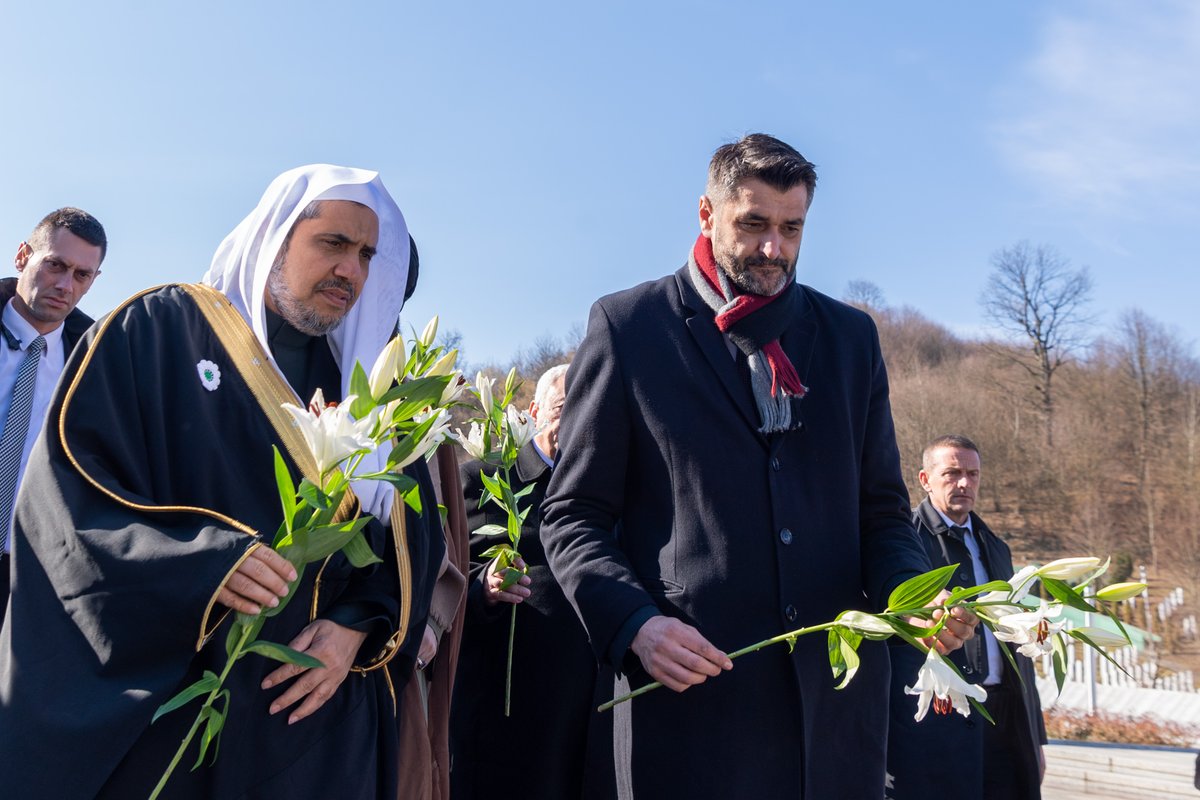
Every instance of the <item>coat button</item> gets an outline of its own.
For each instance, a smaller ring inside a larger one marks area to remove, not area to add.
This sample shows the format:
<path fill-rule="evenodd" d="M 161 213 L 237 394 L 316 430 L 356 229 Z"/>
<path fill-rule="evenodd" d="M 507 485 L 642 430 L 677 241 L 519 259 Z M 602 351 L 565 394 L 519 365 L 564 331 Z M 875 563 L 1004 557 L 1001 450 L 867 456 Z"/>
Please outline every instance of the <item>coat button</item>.
<path fill-rule="evenodd" d="M 778 457 L 773 457 L 771 460 L 771 466 L 774 471 L 779 471 L 781 468 L 781 463 Z"/>
<path fill-rule="evenodd" d="M 784 610 L 785 618 L 790 622 L 794 622 L 797 616 L 797 612 L 795 607 L 789 603 Z"/>
<path fill-rule="evenodd" d="M 973 672 L 973 668 L 968 664 L 963 667 L 963 673 L 966 674 L 972 674 Z"/>
<path fill-rule="evenodd" d="M 779 532 L 779 537 L 781 541 L 784 545 L 790 545 L 793 540 L 793 535 L 789 529 L 784 528 Z"/>

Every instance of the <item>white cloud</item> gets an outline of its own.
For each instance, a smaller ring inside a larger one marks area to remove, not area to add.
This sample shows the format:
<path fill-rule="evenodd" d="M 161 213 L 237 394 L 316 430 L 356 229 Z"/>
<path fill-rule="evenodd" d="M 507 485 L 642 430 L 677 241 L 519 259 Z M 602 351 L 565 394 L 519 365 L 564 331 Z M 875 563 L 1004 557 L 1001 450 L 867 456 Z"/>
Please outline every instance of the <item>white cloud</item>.
<path fill-rule="evenodd" d="M 1149 0 L 1132 4 L 1115 1 L 1076 3 L 1045 18 L 1037 49 L 1013 83 L 1005 87 L 1003 101 L 1005 119 L 996 126 L 999 147 L 1010 163 L 1051 199 L 1109 211 L 1131 201 L 1157 209 L 1174 207 L 1176 212 L 1193 213 L 1200 202 L 1200 44 L 1200 4 L 1184 0 Z"/>

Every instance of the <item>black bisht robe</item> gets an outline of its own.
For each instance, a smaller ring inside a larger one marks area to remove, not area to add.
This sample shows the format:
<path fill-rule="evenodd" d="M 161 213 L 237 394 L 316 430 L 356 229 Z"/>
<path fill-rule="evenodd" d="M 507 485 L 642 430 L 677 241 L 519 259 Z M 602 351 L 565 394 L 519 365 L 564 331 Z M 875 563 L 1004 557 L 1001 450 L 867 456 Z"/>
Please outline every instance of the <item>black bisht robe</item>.
<path fill-rule="evenodd" d="M 156 708 L 207 669 L 221 671 L 229 618 L 214 597 L 226 578 L 260 539 L 270 541 L 282 517 L 273 475 L 271 444 L 280 448 L 297 482 L 312 460 L 279 405 L 291 393 L 244 322 L 223 296 L 207 287 L 168 286 L 136 296 L 91 330 L 68 364 L 30 462 L 16 515 L 13 594 L 8 622 L 0 633 L 0 752 L 4 753 L 3 785 L 6 796 L 72 798 L 148 796 L 195 716 L 199 701 L 149 724 Z M 412 514 L 393 514 L 395 532 L 373 523 L 369 541 L 384 563 L 357 571 L 339 554 L 306 570 L 286 611 L 266 623 L 259 639 L 287 644 L 312 618 L 387 620 L 373 626 L 352 671 L 332 698 L 312 716 L 289 727 L 286 711 L 269 717 L 268 706 L 285 688 L 262 691 L 259 683 L 278 663 L 251 656 L 237 663 L 226 684 L 232 694 L 217 764 L 188 773 L 197 753 L 195 741 L 162 796 L 174 798 L 371 798 L 396 796 L 395 700 L 385 667 L 398 650 L 411 650 L 428 604 L 428 560 L 441 558 L 435 543 L 405 540 L 430 533 Z"/>

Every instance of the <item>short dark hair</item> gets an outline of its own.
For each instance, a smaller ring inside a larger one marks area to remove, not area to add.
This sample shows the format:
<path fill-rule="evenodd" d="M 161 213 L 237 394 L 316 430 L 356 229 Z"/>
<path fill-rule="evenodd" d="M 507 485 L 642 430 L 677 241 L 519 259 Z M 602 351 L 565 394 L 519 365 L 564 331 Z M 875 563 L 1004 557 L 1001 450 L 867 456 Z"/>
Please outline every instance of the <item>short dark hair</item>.
<path fill-rule="evenodd" d="M 718 148 L 710 161 L 706 193 L 711 201 L 716 202 L 727 198 L 742 180 L 757 179 L 782 192 L 788 191 L 799 185 L 805 186 L 810 206 L 817 181 L 815 166 L 789 145 L 768 134 L 754 133 Z"/>
<path fill-rule="evenodd" d="M 104 228 L 93 216 L 80 209 L 72 207 L 65 207 L 56 210 L 47 215 L 37 224 L 26 241 L 35 251 L 48 246 L 53 230 L 64 229 L 91 245 L 100 247 L 101 263 L 107 252 L 107 240 Z"/>
<path fill-rule="evenodd" d="M 922 455 L 922 468 L 927 470 L 932 467 L 931 457 L 934 451 L 943 448 L 950 448 L 970 450 L 980 454 L 978 446 L 971 440 L 965 436 L 958 434 L 947 434 L 938 437 L 931 441 L 924 449 Z"/>

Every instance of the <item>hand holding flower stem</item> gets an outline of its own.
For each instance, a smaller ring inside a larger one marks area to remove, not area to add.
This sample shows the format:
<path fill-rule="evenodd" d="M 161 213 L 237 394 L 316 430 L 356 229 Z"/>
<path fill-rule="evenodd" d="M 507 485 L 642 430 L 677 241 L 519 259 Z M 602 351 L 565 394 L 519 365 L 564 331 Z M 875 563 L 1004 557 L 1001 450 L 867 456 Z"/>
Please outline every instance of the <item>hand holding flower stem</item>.
<path fill-rule="evenodd" d="M 927 655 L 914 686 L 905 689 L 918 697 L 917 721 L 923 718 L 931 705 L 938 714 L 954 710 L 966 716 L 972 706 L 991 722 L 982 702 L 987 696 L 983 688 L 964 680 L 954 664 L 939 654 L 936 639 L 956 608 L 966 609 L 1002 641 L 1020 645 L 1019 654 L 1030 657 L 1052 651 L 1057 684 L 1060 692 L 1065 678 L 1065 641 L 1068 636 L 1096 649 L 1113 663 L 1117 664 L 1102 648 L 1129 644 L 1129 638 L 1119 620 L 1108 613 L 1124 636 L 1095 628 L 1065 630 L 1063 624 L 1049 622 L 1066 605 L 1094 613 L 1104 613 L 1102 604 L 1125 599 L 1144 591 L 1144 583 L 1122 583 L 1100 589 L 1089 602 L 1082 591 L 1106 571 L 1109 563 L 1089 557 L 1060 559 L 1040 567 L 1025 567 L 1008 581 L 994 581 L 976 587 L 945 589 L 958 564 L 941 567 L 904 582 L 891 593 L 886 611 L 876 614 L 853 610 L 842 612 L 834 621 L 798 628 L 727 654 L 731 660 L 775 644 L 786 643 L 792 649 L 798 637 L 826 630 L 830 663 L 834 678 L 843 678 L 836 688 L 842 689 L 852 680 L 860 664 L 858 647 L 864 639 L 881 640 L 897 635 Z M 1020 605 L 1038 579 L 1058 602 L 1050 607 L 1043 600 L 1033 612 Z M 662 686 L 657 681 L 599 706 L 601 712 Z M 1008 659 L 1014 660 L 1008 648 L 1000 648 Z"/>
<path fill-rule="evenodd" d="M 495 545 L 482 553 L 482 557 L 495 560 L 494 571 L 503 577 L 498 587 L 501 592 L 509 589 L 525 576 L 525 566 L 519 551 L 521 530 L 530 508 L 521 508 L 520 501 L 535 487 L 532 483 L 517 492 L 512 491 L 511 472 L 521 451 L 533 437 L 536 430 L 534 422 L 527 413 L 519 411 L 511 404 L 519 382 L 514 368 L 508 373 L 498 402 L 494 394 L 495 380 L 479 372 L 473 392 L 477 395 L 482 415 L 472 420 L 468 434 L 458 433 L 460 443 L 473 458 L 495 467 L 493 475 L 481 470 L 481 478 L 484 488 L 480 506 L 492 501 L 505 513 L 505 525 L 491 524 L 485 525 L 473 532 L 489 536 L 506 536 L 508 542 Z M 506 664 L 505 699 L 505 717 L 510 714 L 512 661 L 517 607 L 514 603 L 510 613 L 509 637 Z"/>
<path fill-rule="evenodd" d="M 152 721 L 200 697 L 206 698 L 195 720 L 150 796 L 158 798 L 194 737 L 203 729 L 198 756 L 192 768 L 198 768 L 219 740 L 232 697 L 223 684 L 236 661 L 252 653 L 308 669 L 324 667 L 318 659 L 283 645 L 256 640 L 266 620 L 281 613 L 292 599 L 307 565 L 341 552 L 355 568 L 380 562 L 362 532 L 371 517 L 346 518 L 346 499 L 354 480 L 385 480 L 418 512 L 421 507 L 416 482 L 400 471 L 418 458 L 427 457 L 448 434 L 448 407 L 456 403 L 465 383 L 454 367 L 456 352 L 444 353 L 432 344 L 437 322 L 435 317 L 407 355 L 399 335 L 383 349 L 369 377 L 360 363 L 351 373 L 350 394 L 339 404 L 326 404 L 320 389 L 306 409 L 288 403 L 283 406 L 301 430 L 316 470 L 296 486 L 289 467 L 278 448 L 274 448 L 274 472 L 284 518 L 270 546 L 293 566 L 295 577 L 276 606 L 263 608 L 254 614 L 237 612 L 226 638 L 226 661 L 220 674 L 209 671 L 158 708 Z M 368 454 L 390 445 L 383 469 L 363 471 L 363 462 Z"/>

